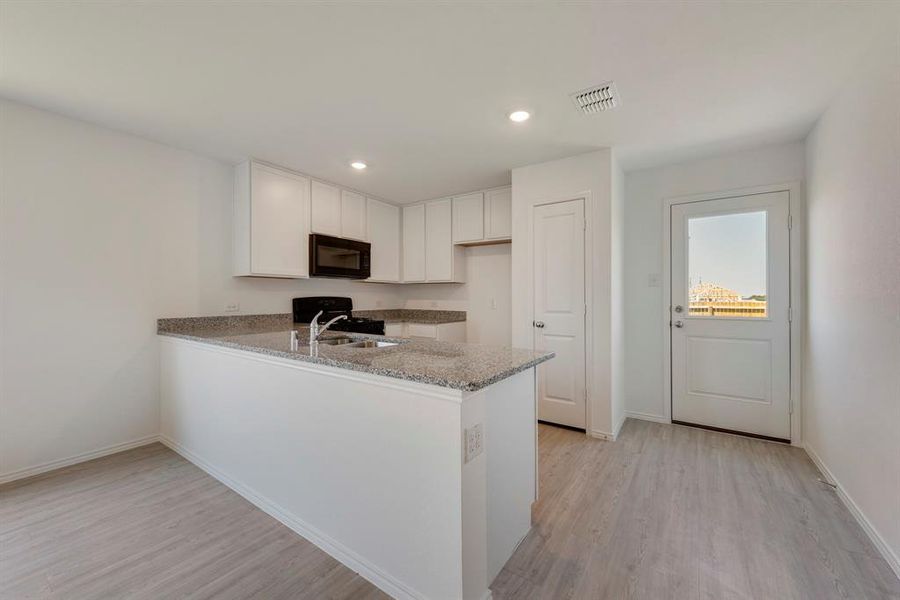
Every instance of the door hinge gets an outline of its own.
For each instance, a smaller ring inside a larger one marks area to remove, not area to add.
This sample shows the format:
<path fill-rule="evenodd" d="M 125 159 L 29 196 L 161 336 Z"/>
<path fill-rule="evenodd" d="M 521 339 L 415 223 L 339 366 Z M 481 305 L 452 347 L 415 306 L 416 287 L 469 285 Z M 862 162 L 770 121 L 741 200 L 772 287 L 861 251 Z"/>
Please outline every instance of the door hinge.
<path fill-rule="evenodd" d="M 585 219 L 583 222 L 583 231 L 586 231 L 586 226 L 587 224 Z"/>
<path fill-rule="evenodd" d="M 584 307 L 584 312 L 583 314 L 585 318 L 586 318 L 588 310 L 587 304 L 585 302 Z"/>
<path fill-rule="evenodd" d="M 791 230 L 792 228 L 792 215 L 789 215 L 788 218 L 788 229 Z"/>
<path fill-rule="evenodd" d="M 788 317 L 789 323 L 792 322 L 792 307 L 789 306 L 788 311 Z"/>

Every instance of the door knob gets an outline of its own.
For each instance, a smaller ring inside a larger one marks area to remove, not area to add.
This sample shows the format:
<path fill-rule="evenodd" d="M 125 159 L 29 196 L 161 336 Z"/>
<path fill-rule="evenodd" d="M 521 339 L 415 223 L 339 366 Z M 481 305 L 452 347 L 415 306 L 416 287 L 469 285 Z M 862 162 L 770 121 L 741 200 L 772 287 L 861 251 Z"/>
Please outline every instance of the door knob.
<path fill-rule="evenodd" d="M 683 328 L 684 326 L 684 322 L 680 320 L 678 320 L 674 322 L 674 326 L 677 328 Z"/>
<path fill-rule="evenodd" d="M 534 327 L 539 328 L 543 328 L 545 327 L 545 323 L 542 321 L 534 321 L 533 323 Z"/>
<path fill-rule="evenodd" d="M 676 305 L 674 308 L 674 312 L 679 313 L 683 312 L 683 306 L 681 305 Z"/>

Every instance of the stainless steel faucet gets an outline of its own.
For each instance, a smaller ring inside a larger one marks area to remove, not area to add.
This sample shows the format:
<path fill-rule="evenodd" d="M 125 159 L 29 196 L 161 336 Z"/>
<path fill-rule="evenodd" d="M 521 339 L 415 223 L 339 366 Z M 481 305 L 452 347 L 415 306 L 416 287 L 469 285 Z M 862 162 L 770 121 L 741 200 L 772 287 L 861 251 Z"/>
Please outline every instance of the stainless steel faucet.
<path fill-rule="evenodd" d="M 340 315 L 332 319 L 323 325 L 321 327 L 318 323 L 318 318 L 325 312 L 320 310 L 313 318 L 310 324 L 310 335 L 309 340 L 310 346 L 313 346 L 318 340 L 321 335 L 333 324 L 339 320 L 347 318 L 347 315 Z"/>

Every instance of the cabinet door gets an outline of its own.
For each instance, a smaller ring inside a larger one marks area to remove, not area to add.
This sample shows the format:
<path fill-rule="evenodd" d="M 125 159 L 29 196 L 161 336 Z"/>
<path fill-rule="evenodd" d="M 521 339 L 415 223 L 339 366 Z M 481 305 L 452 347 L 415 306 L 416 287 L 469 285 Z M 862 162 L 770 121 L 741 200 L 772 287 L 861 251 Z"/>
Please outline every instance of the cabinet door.
<path fill-rule="evenodd" d="M 452 212 L 452 204 L 450 199 L 428 202 L 425 206 L 425 280 L 430 281 L 452 281 L 453 275 Z"/>
<path fill-rule="evenodd" d="M 253 275 L 284 277 L 308 277 L 308 266 L 309 205 L 310 183 L 308 178 L 254 163 L 251 175 L 251 233 L 250 237 L 251 271 Z"/>
<path fill-rule="evenodd" d="M 507 239 L 511 238 L 511 188 L 504 188 L 487 192 L 484 208 L 485 239 Z"/>
<path fill-rule="evenodd" d="M 413 323 L 407 323 L 407 336 L 411 338 L 437 339 L 438 335 L 436 325 L 421 324 Z"/>
<path fill-rule="evenodd" d="M 480 192 L 452 198 L 452 219 L 453 243 L 459 243 L 481 241 L 484 237 L 484 194 Z"/>
<path fill-rule="evenodd" d="M 396 207 L 371 198 L 367 198 L 367 217 L 368 239 L 371 244 L 371 271 L 370 280 L 399 282 L 400 256 L 400 209 Z"/>
<path fill-rule="evenodd" d="M 339 188 L 317 181 L 312 181 L 311 186 L 311 232 L 335 236 L 341 236 L 341 192 Z"/>
<path fill-rule="evenodd" d="M 420 205 L 403 207 L 403 280 L 409 282 L 416 282 L 425 281 L 426 270 L 425 265 L 425 205 Z"/>
<path fill-rule="evenodd" d="M 385 323 L 385 336 L 387 337 L 400 338 L 405 337 L 405 328 L 404 323 Z"/>
<path fill-rule="evenodd" d="M 366 197 L 360 194 L 342 189 L 341 194 L 341 237 L 360 240 L 366 240 L 367 231 L 366 222 Z"/>

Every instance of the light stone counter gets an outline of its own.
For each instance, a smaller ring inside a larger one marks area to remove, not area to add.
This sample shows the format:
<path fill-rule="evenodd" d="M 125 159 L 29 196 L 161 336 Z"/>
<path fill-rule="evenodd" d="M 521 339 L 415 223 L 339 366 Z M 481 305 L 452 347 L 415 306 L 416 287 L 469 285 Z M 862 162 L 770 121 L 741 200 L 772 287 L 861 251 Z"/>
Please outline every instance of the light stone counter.
<path fill-rule="evenodd" d="M 383 348 L 352 348 L 319 344 L 314 348 L 303 346 L 292 352 L 290 345 L 290 332 L 296 329 L 302 342 L 308 339 L 308 326 L 293 324 L 290 314 L 275 315 L 253 315 L 234 317 L 208 317 L 158 320 L 159 335 L 182 338 L 220 346 L 300 361 L 314 363 L 465 391 L 479 390 L 550 359 L 555 354 L 514 348 L 433 341 L 396 339 L 397 345 Z M 347 336 L 357 339 L 371 338 L 388 339 L 384 337 L 342 332 L 327 332 L 324 337 Z"/>

